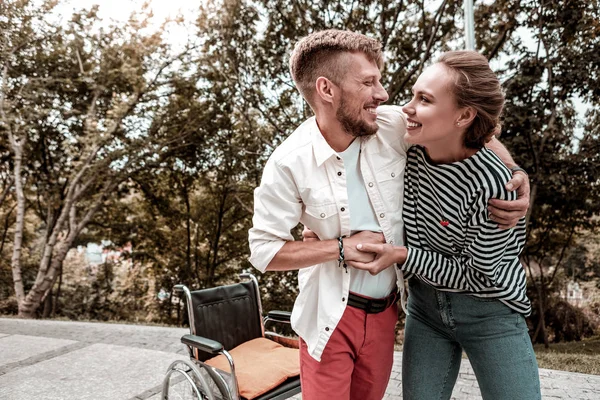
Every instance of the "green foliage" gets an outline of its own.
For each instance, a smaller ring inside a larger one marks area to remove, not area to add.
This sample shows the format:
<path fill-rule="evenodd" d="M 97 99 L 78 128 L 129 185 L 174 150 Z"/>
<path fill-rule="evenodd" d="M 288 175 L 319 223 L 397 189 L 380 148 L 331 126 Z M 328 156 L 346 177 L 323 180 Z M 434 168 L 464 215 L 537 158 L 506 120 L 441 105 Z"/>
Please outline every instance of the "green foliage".
<path fill-rule="evenodd" d="M 152 32 L 147 9 L 140 10 L 124 25 L 99 27 L 98 9 L 77 11 L 67 23 L 54 26 L 48 18 L 52 1 L 37 9 L 30 0 L 0 3 L 0 64 L 7 67 L 2 91 L 6 115 L 0 124 L 0 189 L 10 188 L 0 203 L 0 233 L 4 232 L 0 256 L 0 300 L 11 311 L 10 268 L 16 203 L 11 180 L 14 158 L 7 136 L 7 127 L 23 127 L 18 133 L 29 138 L 24 149 L 23 181 L 27 207 L 21 268 L 27 291 L 34 285 L 45 247 L 54 233 L 68 248 L 108 239 L 116 246 L 132 245 L 130 269 L 108 264 L 93 272 L 84 260 L 53 272 L 56 312 L 74 318 L 153 320 L 172 323 L 179 321 L 177 300 L 157 300 L 159 291 L 169 293 L 176 282 L 199 288 L 234 282 L 239 271 L 252 269 L 248 262 L 247 230 L 251 227 L 253 190 L 259 183 L 264 163 L 272 151 L 312 112 L 295 90 L 288 72 L 288 55 L 299 38 L 319 29 L 336 28 L 359 31 L 383 41 L 386 59 L 382 78 L 392 103 L 401 104 L 409 99 L 411 86 L 422 69 L 443 51 L 462 48 L 462 2 L 447 0 L 432 5 L 427 2 L 386 0 L 305 2 L 249 0 L 209 0 L 200 5 L 197 19 L 169 23 L 187 24 L 189 37 L 177 52 L 165 39 L 166 24 Z M 554 306 L 556 294 L 567 277 L 598 280 L 597 229 L 600 208 L 599 7 L 598 1 L 546 2 L 502 0 L 475 4 L 476 47 L 491 60 L 501 77 L 507 97 L 502 138 L 520 164 L 530 172 L 532 199 L 524 261 L 530 273 L 530 295 L 539 306 L 530 322 L 535 332 L 544 321 L 553 335 L 567 315 Z M 265 309 L 291 309 L 298 286 L 295 272 L 260 274 Z M 80 171 L 82 194 L 75 200 L 75 218 L 59 225 L 60 214 L 69 207 L 68 194 Z M 589 107 L 585 116 L 577 109 L 582 101 Z M 83 227 L 79 224 L 90 210 L 95 210 Z"/>

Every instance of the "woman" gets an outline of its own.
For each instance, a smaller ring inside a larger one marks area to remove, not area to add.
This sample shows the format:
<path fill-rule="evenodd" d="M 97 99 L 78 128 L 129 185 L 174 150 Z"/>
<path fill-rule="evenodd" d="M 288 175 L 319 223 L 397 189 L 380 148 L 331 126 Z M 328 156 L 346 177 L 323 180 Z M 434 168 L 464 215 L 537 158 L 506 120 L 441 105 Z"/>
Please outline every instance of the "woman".
<path fill-rule="evenodd" d="M 406 246 L 360 244 L 363 251 L 378 253 L 373 263 L 353 266 L 367 269 L 396 262 L 409 279 L 409 295 L 403 354 L 403 396 L 405 400 L 449 399 L 458 375 L 462 351 L 466 352 L 472 365 L 484 399 L 541 399 L 538 369 L 524 318 L 532 311 L 526 292 L 526 278 L 518 257 L 525 243 L 525 223 L 523 219 L 514 229 L 502 230 L 488 217 L 487 204 L 492 197 L 511 201 L 516 195 L 505 190 L 512 173 L 492 151 L 483 145 L 500 131 L 499 122 L 504 100 L 499 81 L 490 68 L 486 58 L 473 51 L 456 51 L 443 54 L 440 59 L 421 74 L 413 88 L 414 98 L 402 108 L 407 117 L 406 141 L 414 146 L 409 149 L 405 181 L 405 196 L 403 212 L 407 241 Z"/>

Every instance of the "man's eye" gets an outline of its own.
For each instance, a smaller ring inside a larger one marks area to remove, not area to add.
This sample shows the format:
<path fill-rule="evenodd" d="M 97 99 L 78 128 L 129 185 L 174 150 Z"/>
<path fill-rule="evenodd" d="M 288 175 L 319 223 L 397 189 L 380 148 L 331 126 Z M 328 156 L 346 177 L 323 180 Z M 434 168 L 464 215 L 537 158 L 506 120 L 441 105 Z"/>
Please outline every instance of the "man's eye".
<path fill-rule="evenodd" d="M 427 103 L 429 103 L 429 99 L 428 98 L 424 96 L 420 96 L 420 101 Z"/>
<path fill-rule="evenodd" d="M 373 82 L 371 81 L 366 81 L 365 80 L 364 85 L 369 86 L 373 86 Z"/>

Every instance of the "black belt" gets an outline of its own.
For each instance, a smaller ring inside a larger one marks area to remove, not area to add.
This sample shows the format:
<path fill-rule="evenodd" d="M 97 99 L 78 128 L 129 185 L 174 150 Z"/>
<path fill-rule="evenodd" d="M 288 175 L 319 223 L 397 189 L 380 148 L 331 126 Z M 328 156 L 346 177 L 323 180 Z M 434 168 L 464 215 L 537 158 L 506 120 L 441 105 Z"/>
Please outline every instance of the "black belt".
<path fill-rule="evenodd" d="M 360 309 L 365 311 L 369 314 L 374 314 L 382 312 L 392 305 L 398 300 L 399 296 L 398 291 L 394 290 L 388 297 L 379 299 L 368 299 L 352 293 L 349 293 L 348 300 L 348 306 Z"/>

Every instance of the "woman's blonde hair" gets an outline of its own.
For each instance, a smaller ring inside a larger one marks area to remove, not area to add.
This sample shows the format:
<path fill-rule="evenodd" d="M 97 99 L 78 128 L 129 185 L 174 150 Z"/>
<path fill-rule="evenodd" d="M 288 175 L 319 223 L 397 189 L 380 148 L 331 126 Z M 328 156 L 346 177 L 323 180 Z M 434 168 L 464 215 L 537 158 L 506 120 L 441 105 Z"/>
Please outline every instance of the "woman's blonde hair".
<path fill-rule="evenodd" d="M 489 65 L 487 58 L 474 51 L 450 51 L 441 55 L 437 62 L 448 68 L 453 74 L 455 78 L 450 88 L 456 99 L 458 107 L 471 107 L 476 111 L 477 115 L 467 130 L 465 136 L 465 147 L 479 149 L 494 136 L 499 135 L 501 130 L 500 117 L 503 109 L 505 98 L 498 78 Z"/>

